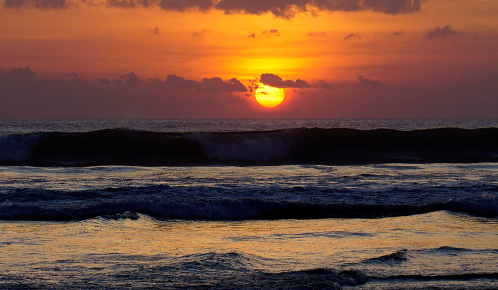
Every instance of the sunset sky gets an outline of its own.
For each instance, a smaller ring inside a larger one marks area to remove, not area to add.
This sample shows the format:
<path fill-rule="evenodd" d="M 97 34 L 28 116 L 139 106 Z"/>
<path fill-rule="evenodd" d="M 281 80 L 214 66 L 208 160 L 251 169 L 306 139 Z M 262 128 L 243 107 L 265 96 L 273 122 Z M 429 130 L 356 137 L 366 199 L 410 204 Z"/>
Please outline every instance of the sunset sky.
<path fill-rule="evenodd" d="M 0 0 L 0 118 L 447 118 L 498 117 L 498 0 L 175 0 Z M 255 89 L 262 85 L 284 88 L 285 100 L 278 107 L 266 108 L 256 102 Z"/>

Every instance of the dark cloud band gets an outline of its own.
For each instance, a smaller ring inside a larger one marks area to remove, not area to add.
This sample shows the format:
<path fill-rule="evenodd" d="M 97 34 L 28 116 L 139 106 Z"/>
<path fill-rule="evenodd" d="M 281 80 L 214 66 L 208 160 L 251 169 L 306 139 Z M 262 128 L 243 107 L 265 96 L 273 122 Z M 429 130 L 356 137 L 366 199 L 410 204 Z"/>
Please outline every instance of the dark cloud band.
<path fill-rule="evenodd" d="M 267 13 L 271 13 L 280 18 L 291 18 L 300 13 L 309 13 L 316 14 L 317 11 L 372 11 L 390 14 L 411 13 L 416 12 L 421 10 L 421 5 L 424 0 L 277 0 L 273 1 L 257 0 L 250 1 L 242 0 L 221 0 L 214 5 L 215 8 L 223 11 L 228 14 L 235 13 L 255 14 L 258 15 Z"/>
<path fill-rule="evenodd" d="M 34 7 L 38 9 L 64 9 L 66 8 L 68 3 L 64 0 L 5 0 L 4 5 L 4 7 L 9 8 L 18 8 L 27 6 L 30 7 Z"/>
<path fill-rule="evenodd" d="M 421 5 L 425 0 L 275 0 L 271 1 L 263 0 L 254 0 L 250 1 L 244 0 L 107 0 L 104 4 L 108 7 L 132 8 L 140 6 L 147 7 L 152 7 L 157 6 L 164 10 L 171 11 L 181 11 L 179 12 L 194 10 L 206 11 L 211 10 L 220 10 L 227 14 L 235 14 L 237 13 L 258 15 L 270 13 L 279 18 L 289 19 L 301 13 L 309 13 L 313 15 L 320 11 L 345 11 L 349 12 L 362 11 L 372 11 L 381 13 L 392 14 L 413 13 L 421 10 Z M 32 6 L 42 9 L 61 9 L 67 7 L 67 0 L 5 0 L 4 7 L 19 8 L 25 6 Z M 85 3 L 92 2 L 87 0 L 79 0 Z"/>

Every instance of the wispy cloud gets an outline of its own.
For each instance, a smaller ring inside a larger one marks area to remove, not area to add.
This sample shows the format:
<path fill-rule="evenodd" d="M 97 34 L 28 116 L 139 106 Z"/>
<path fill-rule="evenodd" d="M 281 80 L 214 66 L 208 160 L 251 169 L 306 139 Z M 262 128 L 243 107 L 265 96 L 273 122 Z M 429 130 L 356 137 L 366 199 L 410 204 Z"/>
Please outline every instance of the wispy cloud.
<path fill-rule="evenodd" d="M 430 31 L 429 32 L 426 36 L 426 39 L 443 38 L 444 38 L 458 34 L 457 33 L 457 32 L 458 31 L 451 29 L 449 25 L 446 26 L 442 28 L 438 27 L 436 27 Z"/>
<path fill-rule="evenodd" d="M 343 40 L 344 41 L 346 41 L 352 38 L 354 38 L 361 39 L 361 38 L 358 33 L 351 33 L 347 35 Z"/>
<path fill-rule="evenodd" d="M 379 87 L 383 87 L 387 86 L 385 84 L 378 81 L 367 79 L 362 76 L 358 76 L 359 85 L 364 88 L 370 87 L 377 88 Z"/>
<path fill-rule="evenodd" d="M 191 34 L 195 37 L 202 37 L 202 36 L 210 34 L 211 30 L 209 29 L 205 29 L 197 31 L 196 31 Z"/>

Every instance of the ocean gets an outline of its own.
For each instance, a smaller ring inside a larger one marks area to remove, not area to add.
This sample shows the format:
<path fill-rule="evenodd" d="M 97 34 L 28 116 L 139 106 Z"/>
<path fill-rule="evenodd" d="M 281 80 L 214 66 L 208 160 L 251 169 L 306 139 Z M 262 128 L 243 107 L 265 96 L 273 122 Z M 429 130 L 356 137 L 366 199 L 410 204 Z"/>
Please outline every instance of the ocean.
<path fill-rule="evenodd" d="M 0 120 L 0 289 L 498 289 L 498 119 L 369 119 L 291 120 L 256 119 L 252 120 Z"/>

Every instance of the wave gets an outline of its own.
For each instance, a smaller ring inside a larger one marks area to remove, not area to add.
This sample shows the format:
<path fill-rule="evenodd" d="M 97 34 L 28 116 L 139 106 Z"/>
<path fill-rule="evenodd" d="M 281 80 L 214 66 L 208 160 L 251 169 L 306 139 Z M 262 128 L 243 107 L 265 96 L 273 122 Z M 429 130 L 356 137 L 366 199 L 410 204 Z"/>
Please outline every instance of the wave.
<path fill-rule="evenodd" d="M 211 198 L 189 195 L 190 191 L 180 194 L 170 187 L 158 188 L 153 186 L 149 189 L 118 189 L 84 192 L 64 192 L 33 189 L 23 189 L 4 195 L 0 202 L 0 220 L 81 220 L 90 218 L 101 217 L 112 219 L 139 219 L 138 213 L 162 219 L 207 220 L 306 219 L 335 218 L 377 218 L 421 214 L 438 211 L 446 211 L 459 212 L 476 216 L 491 218 L 498 218 L 498 198 L 492 195 L 424 204 L 379 204 L 359 203 L 339 201 L 335 202 L 328 201 L 322 202 L 290 201 L 252 197 L 241 197 L 235 198 L 223 197 Z"/>
<path fill-rule="evenodd" d="M 395 275 L 383 278 L 383 279 L 410 280 L 430 280 L 428 281 L 437 280 L 449 280 L 460 281 L 464 280 L 483 279 L 494 279 L 492 280 L 498 279 L 498 272 L 492 272 L 490 273 L 466 273 L 458 274 L 436 275 Z"/>
<path fill-rule="evenodd" d="M 438 162 L 453 163 L 498 162 L 498 128 L 468 129 L 447 128 L 401 131 L 390 129 L 361 130 L 339 128 L 335 129 L 301 128 L 271 131 L 249 132 L 225 132 L 167 133 L 132 130 L 118 128 L 79 133 L 49 132 L 0 136 L 0 165 L 62 166 L 123 165 L 150 166 L 232 165 L 263 165 L 308 164 L 341 165 L 391 163 L 433 163 Z"/>
<path fill-rule="evenodd" d="M 408 260 L 408 251 L 407 249 L 404 249 L 385 255 L 378 257 L 369 259 L 364 261 L 364 263 L 374 263 L 395 262 L 399 262 Z"/>
<path fill-rule="evenodd" d="M 340 271 L 327 268 L 317 268 L 293 271 L 273 272 L 262 271 L 263 268 L 272 268 L 265 264 L 272 264 L 268 259 L 256 255 L 246 254 L 235 252 L 222 253 L 210 252 L 211 253 L 195 254 L 181 257 L 179 262 L 178 268 L 184 270 L 196 270 L 197 273 L 216 273 L 217 278 L 210 276 L 210 284 L 217 289 L 248 289 L 247 285 L 251 285 L 250 289 L 343 289 L 343 286 L 354 286 L 365 284 L 368 279 L 366 275 L 360 271 L 356 270 L 346 270 Z M 229 272 L 237 272 L 222 278 L 220 272 L 224 273 Z"/>

